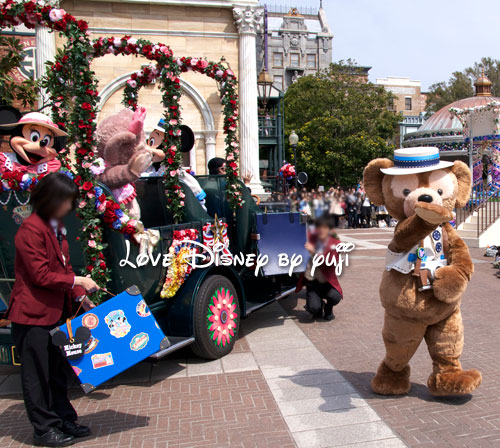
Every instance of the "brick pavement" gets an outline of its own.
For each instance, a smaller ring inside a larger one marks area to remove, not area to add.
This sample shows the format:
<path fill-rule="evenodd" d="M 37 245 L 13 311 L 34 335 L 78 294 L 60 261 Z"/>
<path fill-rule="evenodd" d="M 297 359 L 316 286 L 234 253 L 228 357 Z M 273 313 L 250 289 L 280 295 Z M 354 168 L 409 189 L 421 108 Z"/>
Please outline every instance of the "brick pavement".
<path fill-rule="evenodd" d="M 188 368 L 182 366 L 186 364 L 185 359 L 173 357 L 154 366 L 144 363 L 126 372 L 110 384 L 86 396 L 77 389 L 72 389 L 71 396 L 82 423 L 92 426 L 93 437 L 80 442 L 77 446 L 92 447 L 171 448 L 252 447 L 295 447 L 294 442 L 262 373 L 258 369 L 239 372 L 233 370 L 216 373 L 217 367 L 210 374 L 185 376 L 182 372 L 189 369 L 189 365 L 203 365 L 199 362 L 187 361 Z M 21 396 L 16 394 L 2 397 L 0 411 L 0 447 L 13 447 L 29 445 L 32 439 L 32 430 L 27 420 Z M 239 343 L 234 357 L 228 359 L 238 360 L 241 355 L 250 354 L 244 341 Z"/>
<path fill-rule="evenodd" d="M 465 329 L 465 347 L 461 360 L 464 368 L 477 368 L 483 373 L 483 383 L 472 397 L 435 399 L 429 393 L 425 384 L 431 369 L 431 362 L 424 343 L 411 361 L 412 373 L 412 388 L 408 397 L 386 398 L 372 394 L 369 383 L 384 355 L 384 348 L 381 336 L 383 312 L 378 295 L 378 288 L 384 264 L 385 250 L 381 249 L 381 245 L 386 245 L 391 236 L 389 230 L 360 230 L 342 231 L 343 239 L 357 240 L 361 249 L 354 252 L 349 269 L 345 270 L 341 281 L 345 294 L 345 299 L 336 309 L 336 320 L 331 323 L 310 321 L 303 310 L 304 298 L 290 297 L 281 302 L 289 314 L 296 317 L 301 329 L 326 358 L 335 366 L 382 418 L 409 446 L 421 448 L 470 447 L 500 447 L 500 359 L 498 355 L 500 344 L 500 326 L 497 319 L 500 314 L 499 288 L 500 282 L 495 276 L 489 259 L 483 257 L 484 250 L 476 249 L 470 250 L 476 262 L 476 271 L 465 295 L 462 306 Z"/>

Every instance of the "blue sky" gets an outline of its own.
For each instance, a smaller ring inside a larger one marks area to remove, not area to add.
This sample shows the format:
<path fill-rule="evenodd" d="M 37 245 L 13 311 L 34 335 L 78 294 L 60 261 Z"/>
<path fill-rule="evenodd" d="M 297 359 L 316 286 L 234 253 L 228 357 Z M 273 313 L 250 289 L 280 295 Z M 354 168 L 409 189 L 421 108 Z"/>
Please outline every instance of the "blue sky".
<path fill-rule="evenodd" d="M 462 69 L 471 65 L 482 57 L 487 56 L 500 59 L 500 3 L 496 0 L 478 0 L 474 1 L 458 0 L 415 0 L 411 1 L 397 0 L 322 0 L 335 38 L 333 42 L 333 60 L 352 58 L 360 65 L 373 66 L 369 77 L 374 82 L 376 77 L 396 76 L 407 77 L 422 81 L 422 88 L 427 89 L 432 83 L 448 79 L 453 71 Z M 282 0 L 273 3 L 297 5 L 318 6 L 320 0 L 290 1 Z"/>

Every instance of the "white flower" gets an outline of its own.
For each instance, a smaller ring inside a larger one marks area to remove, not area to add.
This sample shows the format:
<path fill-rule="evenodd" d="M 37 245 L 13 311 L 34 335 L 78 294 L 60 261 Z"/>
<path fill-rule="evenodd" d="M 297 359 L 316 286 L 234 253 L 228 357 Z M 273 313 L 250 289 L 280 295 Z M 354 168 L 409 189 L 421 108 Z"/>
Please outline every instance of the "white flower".
<path fill-rule="evenodd" d="M 116 47 L 121 47 L 122 43 L 121 39 L 119 38 L 114 38 L 113 41 L 113 45 Z"/>
<path fill-rule="evenodd" d="M 128 37 L 127 44 L 133 45 L 136 45 L 137 41 L 137 39 L 132 37 L 130 37 L 129 39 Z"/>

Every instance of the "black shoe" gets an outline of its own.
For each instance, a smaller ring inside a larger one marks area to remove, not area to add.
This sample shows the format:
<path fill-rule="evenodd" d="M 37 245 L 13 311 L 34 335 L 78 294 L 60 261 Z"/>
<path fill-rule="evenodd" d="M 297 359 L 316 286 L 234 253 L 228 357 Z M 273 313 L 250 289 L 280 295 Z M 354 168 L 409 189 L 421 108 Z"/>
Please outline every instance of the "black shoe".
<path fill-rule="evenodd" d="M 72 445 L 75 441 L 73 436 L 68 434 L 63 433 L 62 431 L 54 427 L 47 432 L 41 435 L 34 434 L 34 446 L 51 447 L 64 447 Z"/>
<path fill-rule="evenodd" d="M 335 319 L 335 315 L 332 313 L 330 314 L 325 314 L 324 319 L 327 321 L 331 321 Z"/>
<path fill-rule="evenodd" d="M 80 438 L 89 436 L 91 433 L 91 431 L 89 427 L 72 422 L 65 421 L 64 423 L 63 421 L 62 431 L 65 433 L 75 437 L 76 438 Z"/>

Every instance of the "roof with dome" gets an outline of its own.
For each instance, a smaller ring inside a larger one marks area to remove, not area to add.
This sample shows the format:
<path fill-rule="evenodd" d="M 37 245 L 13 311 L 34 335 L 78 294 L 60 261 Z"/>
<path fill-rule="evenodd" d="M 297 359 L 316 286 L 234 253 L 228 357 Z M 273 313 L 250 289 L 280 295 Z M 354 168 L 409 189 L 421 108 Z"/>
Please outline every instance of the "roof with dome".
<path fill-rule="evenodd" d="M 486 77 L 483 70 L 481 75 L 474 84 L 475 88 L 475 96 L 456 101 L 442 108 L 431 116 L 417 131 L 406 135 L 403 146 L 428 146 L 435 145 L 439 146 L 441 150 L 461 149 L 460 145 L 463 140 L 462 132 L 463 128 L 462 124 L 458 118 L 450 112 L 450 108 L 465 109 L 485 105 L 494 101 L 500 101 L 500 99 L 491 95 L 492 82 Z"/>

